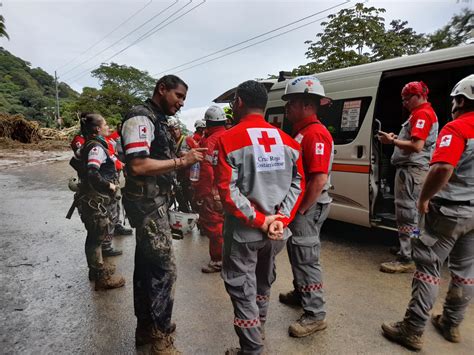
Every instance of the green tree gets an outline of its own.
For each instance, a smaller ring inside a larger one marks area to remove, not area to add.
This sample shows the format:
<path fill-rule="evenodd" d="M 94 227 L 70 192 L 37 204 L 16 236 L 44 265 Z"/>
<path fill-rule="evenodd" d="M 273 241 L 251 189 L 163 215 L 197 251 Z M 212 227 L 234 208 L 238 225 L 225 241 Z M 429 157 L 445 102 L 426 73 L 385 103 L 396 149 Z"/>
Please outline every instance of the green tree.
<path fill-rule="evenodd" d="M 6 31 L 5 21 L 3 16 L 1 14 L 0 17 L 0 37 L 7 37 L 5 38 L 10 39 Z"/>
<path fill-rule="evenodd" d="M 103 88 L 110 87 L 129 95 L 140 100 L 144 100 L 150 97 L 157 81 L 151 77 L 146 71 L 142 71 L 136 68 L 130 66 L 115 64 L 117 63 L 110 63 L 109 65 L 103 64 L 97 69 L 92 72 L 92 76 L 98 78 Z"/>
<path fill-rule="evenodd" d="M 321 24 L 324 28 L 323 32 L 316 34 L 316 41 L 309 40 L 305 42 L 309 47 L 306 56 L 311 62 L 294 70 L 294 74 L 300 75 L 325 71 L 357 65 L 408 54 L 416 53 L 422 50 L 426 44 L 423 34 L 417 34 L 412 28 L 406 27 L 407 21 L 395 20 L 390 23 L 391 29 L 385 30 L 385 19 L 381 16 L 386 10 L 382 8 L 368 7 L 361 3 L 357 3 L 354 7 L 341 10 L 336 14 L 328 15 L 329 21 Z"/>
<path fill-rule="evenodd" d="M 466 8 L 461 11 L 461 13 L 453 16 L 448 24 L 428 36 L 428 46 L 430 50 L 434 50 L 456 46 L 465 43 L 472 43 L 472 39 L 474 35 L 474 11 Z"/>

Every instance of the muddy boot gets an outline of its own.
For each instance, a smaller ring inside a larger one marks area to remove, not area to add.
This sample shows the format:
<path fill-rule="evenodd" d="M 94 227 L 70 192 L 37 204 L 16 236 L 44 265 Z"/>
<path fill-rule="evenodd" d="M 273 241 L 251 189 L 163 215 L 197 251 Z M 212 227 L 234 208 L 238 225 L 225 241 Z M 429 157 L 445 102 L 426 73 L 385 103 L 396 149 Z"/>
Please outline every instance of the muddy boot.
<path fill-rule="evenodd" d="M 174 343 L 174 336 L 170 333 L 165 333 L 160 330 L 156 328 L 153 328 L 151 334 L 152 341 L 151 344 L 150 355 L 178 355 L 183 354 L 175 348 Z"/>
<path fill-rule="evenodd" d="M 95 281 L 96 279 L 97 271 L 93 268 L 89 268 L 89 274 L 88 272 L 89 281 Z M 116 268 L 114 264 L 107 264 L 103 266 L 103 267 L 107 269 L 111 274 L 115 273 Z"/>
<path fill-rule="evenodd" d="M 285 293 L 280 293 L 279 296 L 279 301 L 284 304 L 288 305 L 297 306 L 301 306 L 301 300 L 299 295 L 297 291 L 296 290 L 292 290 L 292 291 Z"/>
<path fill-rule="evenodd" d="M 137 324 L 136 332 L 135 335 L 136 347 L 139 347 L 148 344 L 152 343 L 153 340 L 151 335 L 152 331 L 152 325 L 150 324 Z M 170 325 L 169 332 L 172 333 L 176 330 L 176 323 L 171 322 Z"/>
<path fill-rule="evenodd" d="M 289 332 L 290 336 L 297 337 L 304 337 L 314 333 L 318 331 L 326 329 L 327 325 L 326 320 L 318 320 L 313 316 L 304 313 L 295 323 L 291 324 L 289 328 Z"/>
<path fill-rule="evenodd" d="M 412 261 L 401 261 L 396 260 L 398 261 L 386 262 L 381 264 L 380 267 L 380 271 L 386 273 L 411 273 L 415 272 L 416 268 L 415 263 Z"/>
<path fill-rule="evenodd" d="M 461 341 L 461 337 L 459 329 L 459 326 L 454 325 L 449 322 L 442 317 L 442 315 L 432 315 L 431 321 L 434 326 L 443 337 L 447 340 L 454 343 L 458 343 Z"/>
<path fill-rule="evenodd" d="M 222 267 L 222 262 L 218 261 L 219 262 L 210 261 L 209 264 L 201 268 L 201 271 L 204 273 L 216 273 L 221 271 Z"/>
<path fill-rule="evenodd" d="M 382 325 L 383 335 L 390 340 L 396 342 L 409 349 L 419 351 L 417 350 L 421 350 L 423 343 L 422 337 L 423 333 L 422 331 L 415 331 L 408 325 L 402 321 L 401 322 L 391 323 L 383 323 Z"/>
<path fill-rule="evenodd" d="M 114 275 L 111 270 L 106 267 L 102 267 L 101 269 L 98 269 L 96 274 L 95 289 L 96 291 L 103 290 L 112 289 L 121 287 L 125 285 L 125 280 L 122 276 L 118 275 Z"/>

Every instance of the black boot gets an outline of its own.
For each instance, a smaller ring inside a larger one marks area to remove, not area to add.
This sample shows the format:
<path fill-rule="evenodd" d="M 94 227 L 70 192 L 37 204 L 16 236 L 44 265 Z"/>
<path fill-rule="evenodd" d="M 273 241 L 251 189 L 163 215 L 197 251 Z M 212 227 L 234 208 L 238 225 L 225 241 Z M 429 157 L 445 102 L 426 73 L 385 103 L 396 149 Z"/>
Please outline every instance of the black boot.
<path fill-rule="evenodd" d="M 133 230 L 131 228 L 127 228 L 122 225 L 121 223 L 117 223 L 115 226 L 114 233 L 114 235 L 131 235 L 133 234 Z"/>
<path fill-rule="evenodd" d="M 122 250 L 116 249 L 112 247 L 112 243 L 111 242 L 106 240 L 102 244 L 102 255 L 106 257 L 110 257 L 122 255 Z"/>

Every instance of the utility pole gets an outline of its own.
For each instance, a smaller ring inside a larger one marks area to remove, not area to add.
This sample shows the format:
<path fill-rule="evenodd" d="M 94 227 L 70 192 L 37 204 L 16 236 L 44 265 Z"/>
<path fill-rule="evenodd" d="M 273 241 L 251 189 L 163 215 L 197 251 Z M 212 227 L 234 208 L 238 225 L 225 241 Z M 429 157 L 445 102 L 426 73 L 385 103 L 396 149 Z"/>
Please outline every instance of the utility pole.
<path fill-rule="evenodd" d="M 59 102 L 58 89 L 58 85 L 57 74 L 55 70 L 55 79 L 56 103 L 56 116 L 57 122 L 59 126 L 59 128 L 63 128 L 60 126 L 62 126 L 60 118 L 59 109 Z"/>

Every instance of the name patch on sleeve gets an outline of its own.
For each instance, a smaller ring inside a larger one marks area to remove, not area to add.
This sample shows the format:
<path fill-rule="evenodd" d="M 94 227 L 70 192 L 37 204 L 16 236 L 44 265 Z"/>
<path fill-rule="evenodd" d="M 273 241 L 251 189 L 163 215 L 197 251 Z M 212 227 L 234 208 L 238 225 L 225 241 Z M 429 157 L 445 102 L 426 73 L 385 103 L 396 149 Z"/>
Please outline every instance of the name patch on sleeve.
<path fill-rule="evenodd" d="M 452 135 L 445 135 L 441 138 L 440 142 L 439 147 L 446 147 L 450 146 L 452 138 Z"/>

